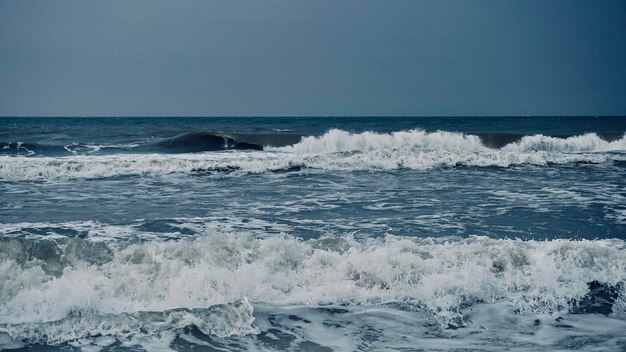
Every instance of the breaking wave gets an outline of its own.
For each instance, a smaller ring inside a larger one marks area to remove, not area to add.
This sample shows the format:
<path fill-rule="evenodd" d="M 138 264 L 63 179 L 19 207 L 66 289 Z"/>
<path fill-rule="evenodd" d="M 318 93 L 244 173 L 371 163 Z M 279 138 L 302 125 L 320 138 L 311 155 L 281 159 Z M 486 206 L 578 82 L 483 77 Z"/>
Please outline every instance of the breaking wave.
<path fill-rule="evenodd" d="M 422 130 L 415 130 L 394 132 L 390 134 L 383 134 L 372 132 L 367 132 L 355 134 L 340 130 L 334 129 L 321 136 L 313 136 L 305 137 L 297 144 L 275 149 L 277 150 L 302 153 L 331 153 L 355 151 L 368 152 L 380 150 L 409 150 L 432 151 L 485 152 L 491 146 L 501 146 L 504 152 L 525 152 L 536 151 L 565 153 L 582 152 L 626 151 L 626 136 L 622 135 L 619 139 L 608 141 L 593 133 L 563 138 L 540 135 L 524 136 L 490 134 L 472 135 L 460 133 L 441 131 L 429 133 Z"/>
<path fill-rule="evenodd" d="M 210 335 L 225 336 L 255 333 L 250 302 L 281 305 L 369 305 L 402 304 L 428 311 L 444 327 L 463 327 L 467 310 L 474 304 L 491 303 L 508 305 L 520 315 L 578 313 L 623 314 L 625 309 L 626 243 L 621 240 L 571 240 L 527 241 L 481 237 L 459 238 L 420 238 L 397 236 L 363 239 L 348 236 L 303 240 L 291 236 L 259 237 L 238 233 L 205 235 L 191 240 L 137 243 L 71 238 L 40 239 L 0 238 L 0 331 L 32 343 L 56 344 L 94 336 L 111 336 L 121 340 L 139 336 L 159 336 L 191 325 Z"/>
<path fill-rule="evenodd" d="M 626 137 L 608 141 L 593 133 L 565 138 L 550 137 L 541 135 L 525 136 L 500 148 L 487 147 L 479 136 L 448 132 L 429 133 L 417 130 L 381 134 L 369 132 L 354 134 L 340 130 L 330 130 L 325 135 L 304 137 L 296 144 L 280 147 L 265 147 L 262 152 L 261 145 L 204 135 L 188 134 L 160 143 L 160 147 L 189 153 L 175 154 L 136 154 L 75 155 L 63 157 L 37 158 L 18 156 L 0 156 L 0 180 L 39 180 L 154 175 L 199 172 L 224 172 L 251 173 L 308 169 L 335 170 L 383 170 L 402 169 L 421 170 L 443 167 L 465 166 L 474 167 L 506 167 L 516 165 L 546 165 L 553 164 L 622 162 L 626 160 Z M 253 149 L 249 151 L 232 150 L 216 152 L 192 153 L 196 147 L 203 151 L 207 148 L 207 144 L 226 143 L 227 149 Z"/>

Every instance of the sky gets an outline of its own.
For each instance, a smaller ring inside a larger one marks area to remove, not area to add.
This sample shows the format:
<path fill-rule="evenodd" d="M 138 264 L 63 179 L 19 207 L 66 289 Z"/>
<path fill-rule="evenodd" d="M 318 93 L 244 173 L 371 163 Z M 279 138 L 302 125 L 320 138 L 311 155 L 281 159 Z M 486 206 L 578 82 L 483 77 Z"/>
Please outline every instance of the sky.
<path fill-rule="evenodd" d="M 221 0 L 217 1 L 101 0 L 0 0 L 0 116 L 364 116 L 593 115 L 626 115 L 626 1 L 582 0 L 456 0 L 312 0 Z"/>

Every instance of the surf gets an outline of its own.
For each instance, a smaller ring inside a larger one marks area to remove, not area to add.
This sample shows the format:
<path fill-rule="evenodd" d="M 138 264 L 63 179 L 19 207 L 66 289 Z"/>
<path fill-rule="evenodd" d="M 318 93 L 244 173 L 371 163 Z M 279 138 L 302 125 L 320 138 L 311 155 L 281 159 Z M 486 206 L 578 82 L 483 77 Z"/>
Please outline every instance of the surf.
<path fill-rule="evenodd" d="M 626 160 L 626 136 L 608 141 L 595 134 L 587 134 L 562 138 L 539 135 L 527 136 L 498 148 L 486 146 L 480 136 L 444 131 L 430 133 L 420 130 L 403 131 L 386 134 L 369 132 L 353 133 L 341 130 L 331 130 L 322 135 L 303 137 L 295 144 L 281 147 L 263 146 L 211 134 L 193 133 L 157 142 L 159 153 L 146 147 L 145 153 L 122 153 L 98 155 L 78 155 L 43 158 L 10 155 L 0 156 L 0 180 L 39 180 L 92 179 L 123 176 L 154 176 L 174 174 L 215 173 L 242 175 L 249 173 L 286 172 L 305 170 L 349 171 L 426 170 L 442 167 L 481 167 L 542 166 L 572 164 L 613 164 L 618 166 Z"/>

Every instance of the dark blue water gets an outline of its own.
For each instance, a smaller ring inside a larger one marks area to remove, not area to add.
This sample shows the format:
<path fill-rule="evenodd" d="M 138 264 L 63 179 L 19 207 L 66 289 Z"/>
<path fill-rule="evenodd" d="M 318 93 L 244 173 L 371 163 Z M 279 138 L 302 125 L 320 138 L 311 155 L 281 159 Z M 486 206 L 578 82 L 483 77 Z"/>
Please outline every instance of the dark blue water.
<path fill-rule="evenodd" d="M 96 118 L 2 117 L 2 130 L 0 130 L 0 142 L 36 142 L 44 144 L 62 145 L 71 143 L 124 144 L 144 141 L 155 138 L 168 138 L 184 132 L 199 131 L 210 131 L 228 133 L 236 132 L 243 133 L 317 135 L 322 134 L 331 129 L 340 129 L 355 133 L 370 131 L 385 133 L 404 130 L 421 129 L 430 132 L 441 130 L 465 133 L 502 133 L 524 135 L 542 134 L 556 136 L 578 135 L 591 132 L 601 134 L 622 135 L 626 129 L 626 118 L 622 117 L 440 117 L 250 117 L 230 117 L 226 118 L 204 117 L 170 117 L 130 118 L 126 117 Z"/>
<path fill-rule="evenodd" d="M 626 279 L 626 117 L 597 117 L 303 118 L 5 118 L 0 118 L 0 348 L 114 350 L 375 350 L 430 349 L 526 350 L 581 349 L 624 350 L 626 321 L 624 283 Z"/>

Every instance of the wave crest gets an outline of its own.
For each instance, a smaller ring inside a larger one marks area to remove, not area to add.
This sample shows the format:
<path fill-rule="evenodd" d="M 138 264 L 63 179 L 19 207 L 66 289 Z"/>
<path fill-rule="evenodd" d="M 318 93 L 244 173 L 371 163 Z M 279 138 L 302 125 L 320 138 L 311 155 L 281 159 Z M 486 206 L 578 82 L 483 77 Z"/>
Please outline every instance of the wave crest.
<path fill-rule="evenodd" d="M 298 144 L 274 149 L 282 151 L 300 153 L 331 153 L 355 151 L 368 152 L 377 150 L 392 149 L 446 150 L 451 151 L 467 150 L 474 151 L 480 151 L 484 149 L 479 137 L 472 135 L 442 131 L 430 133 L 421 130 L 401 131 L 388 134 L 382 134 L 371 132 L 366 132 L 355 134 L 341 130 L 333 129 L 318 137 L 314 136 L 304 137 Z"/>
<path fill-rule="evenodd" d="M 507 141 L 515 137 L 509 135 L 497 136 L 493 134 L 473 135 L 454 132 L 440 131 L 429 133 L 422 130 L 399 131 L 388 134 L 382 134 L 373 132 L 353 133 L 337 129 L 333 129 L 321 136 L 311 136 L 305 137 L 297 144 L 273 149 L 287 152 L 304 153 L 331 153 L 357 151 L 368 152 L 379 150 L 399 149 L 404 150 L 439 151 L 484 152 L 490 150 L 483 141 L 488 138 L 495 145 L 499 144 L 497 138 Z M 561 138 L 541 135 L 525 136 L 520 136 L 520 140 L 507 143 L 503 146 L 503 151 L 518 152 L 539 151 L 569 153 L 582 152 L 621 151 L 626 150 L 626 136 L 611 142 L 604 140 L 594 133 L 589 133 L 584 135 Z"/>

